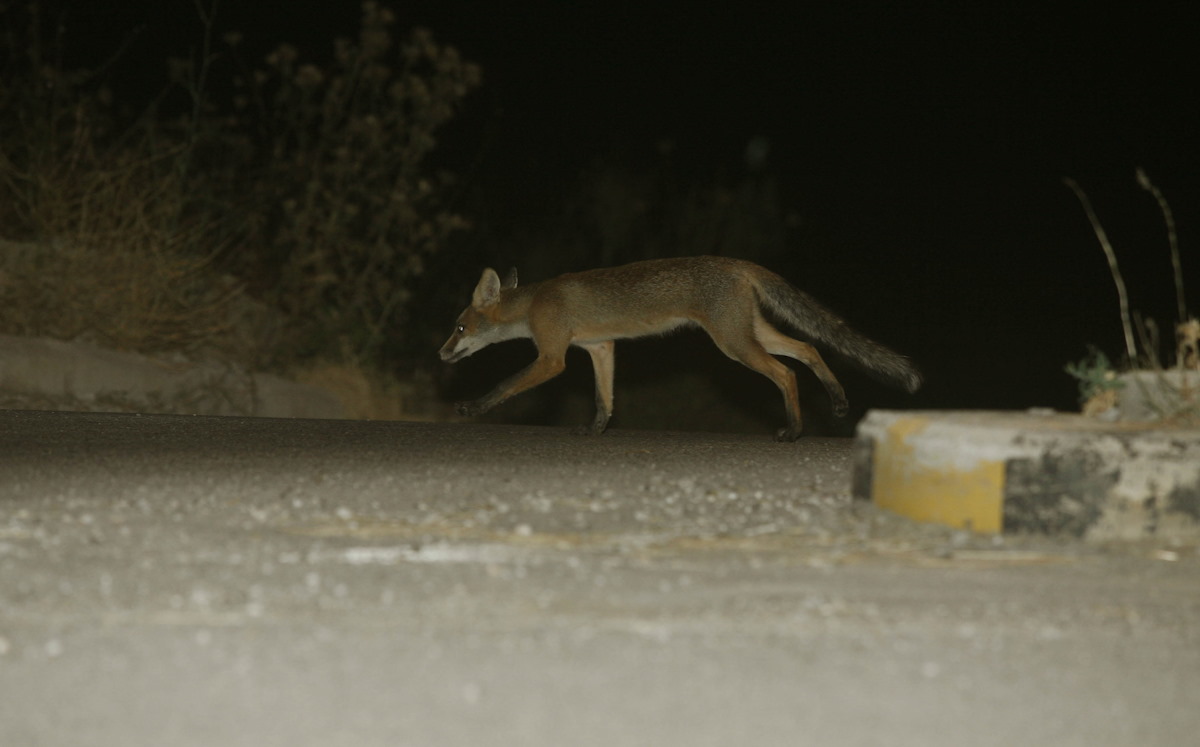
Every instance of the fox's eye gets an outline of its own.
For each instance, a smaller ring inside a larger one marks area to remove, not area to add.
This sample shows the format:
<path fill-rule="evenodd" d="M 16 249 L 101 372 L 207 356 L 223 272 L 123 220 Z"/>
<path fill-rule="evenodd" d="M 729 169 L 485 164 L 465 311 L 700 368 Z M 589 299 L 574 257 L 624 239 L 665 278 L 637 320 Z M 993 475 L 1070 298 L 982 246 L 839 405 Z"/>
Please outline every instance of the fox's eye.
<path fill-rule="evenodd" d="M 460 334 L 464 332 L 465 332 L 465 325 L 459 324 L 456 328 L 456 332 Z"/>

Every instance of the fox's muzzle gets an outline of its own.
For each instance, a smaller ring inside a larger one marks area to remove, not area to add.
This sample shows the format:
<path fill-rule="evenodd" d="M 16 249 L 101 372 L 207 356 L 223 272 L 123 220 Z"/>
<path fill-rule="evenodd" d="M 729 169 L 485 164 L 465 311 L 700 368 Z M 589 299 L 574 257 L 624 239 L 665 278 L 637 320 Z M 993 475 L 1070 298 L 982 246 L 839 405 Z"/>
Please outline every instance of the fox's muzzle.
<path fill-rule="evenodd" d="M 454 363 L 464 358 L 469 354 L 467 348 L 461 345 L 454 335 L 442 347 L 439 351 L 439 357 L 445 362 L 450 363 Z"/>

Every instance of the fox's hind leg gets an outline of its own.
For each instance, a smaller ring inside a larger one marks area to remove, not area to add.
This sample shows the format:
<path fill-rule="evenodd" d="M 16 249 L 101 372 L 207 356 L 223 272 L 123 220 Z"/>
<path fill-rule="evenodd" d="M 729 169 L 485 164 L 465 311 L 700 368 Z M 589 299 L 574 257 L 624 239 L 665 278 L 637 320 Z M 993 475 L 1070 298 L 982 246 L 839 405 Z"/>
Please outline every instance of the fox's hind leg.
<path fill-rule="evenodd" d="M 702 324 L 717 345 L 726 355 L 765 376 L 775 383 L 783 396 L 788 423 L 786 427 L 776 432 L 776 441 L 794 441 L 800 437 L 802 430 L 802 417 L 795 375 L 789 367 L 773 356 L 771 352 L 760 340 L 756 334 L 747 332 L 757 329 L 755 309 L 747 308 L 742 310 L 744 317 L 726 308 L 719 322 L 710 322 Z"/>
<path fill-rule="evenodd" d="M 848 410 L 848 402 L 841 385 L 815 348 L 811 345 L 794 339 L 783 334 L 776 329 L 760 315 L 756 315 L 754 326 L 754 335 L 771 355 L 783 355 L 797 360 L 813 371 L 825 388 L 831 400 L 833 413 L 838 416 L 844 416 Z"/>

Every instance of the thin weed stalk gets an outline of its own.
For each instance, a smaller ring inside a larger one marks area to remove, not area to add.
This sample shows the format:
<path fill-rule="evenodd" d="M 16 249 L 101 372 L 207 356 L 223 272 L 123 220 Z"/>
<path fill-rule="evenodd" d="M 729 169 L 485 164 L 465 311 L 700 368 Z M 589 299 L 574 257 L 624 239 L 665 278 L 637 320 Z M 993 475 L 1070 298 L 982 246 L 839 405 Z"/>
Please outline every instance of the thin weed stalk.
<path fill-rule="evenodd" d="M 1136 364 L 1137 352 L 1126 286 L 1117 261 L 1116 255 L 1104 229 L 1094 211 L 1087 195 L 1074 179 L 1064 177 L 1064 183 L 1075 193 L 1083 208 L 1106 257 L 1118 294 L 1120 313 L 1128 358 L 1131 364 Z"/>

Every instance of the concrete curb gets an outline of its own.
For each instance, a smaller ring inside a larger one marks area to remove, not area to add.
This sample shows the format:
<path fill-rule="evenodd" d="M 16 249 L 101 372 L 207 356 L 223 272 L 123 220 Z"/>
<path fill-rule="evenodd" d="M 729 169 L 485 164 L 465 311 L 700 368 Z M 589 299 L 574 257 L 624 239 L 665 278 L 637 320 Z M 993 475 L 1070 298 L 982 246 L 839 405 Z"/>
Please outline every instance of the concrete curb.
<path fill-rule="evenodd" d="M 1117 394 L 1117 417 L 1123 421 L 1155 421 L 1173 416 L 1195 418 L 1200 408 L 1200 370 L 1174 370 L 1148 371 L 1143 370 L 1126 372 L 1117 375 L 1116 380 L 1119 387 Z"/>
<path fill-rule="evenodd" d="M 89 411 L 131 411 L 182 414 L 318 418 L 345 418 L 347 408 L 329 391 L 272 375 L 248 372 L 236 366 L 210 361 L 194 361 L 173 357 L 158 358 L 111 350 L 86 343 L 0 335 L 0 391 L 17 399 L 58 403 Z"/>
<path fill-rule="evenodd" d="M 915 412 L 871 411 L 857 429 L 853 489 L 855 497 L 916 520 L 930 521 L 986 533 L 1021 532 L 1074 535 L 1094 540 L 1160 538 L 1200 541 L 1200 429 L 1171 427 L 1149 423 L 1108 423 L 1076 415 L 1047 412 Z"/>

